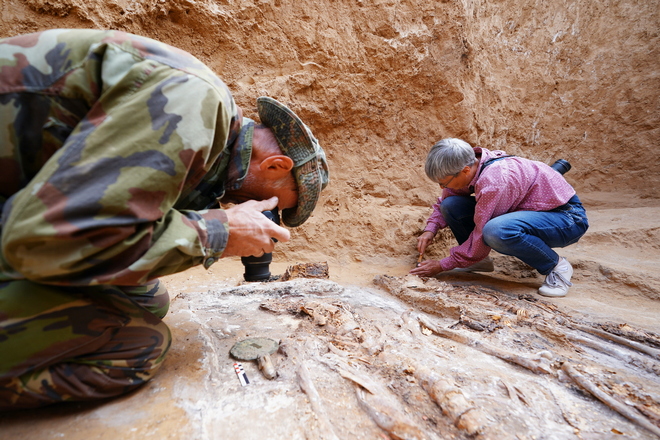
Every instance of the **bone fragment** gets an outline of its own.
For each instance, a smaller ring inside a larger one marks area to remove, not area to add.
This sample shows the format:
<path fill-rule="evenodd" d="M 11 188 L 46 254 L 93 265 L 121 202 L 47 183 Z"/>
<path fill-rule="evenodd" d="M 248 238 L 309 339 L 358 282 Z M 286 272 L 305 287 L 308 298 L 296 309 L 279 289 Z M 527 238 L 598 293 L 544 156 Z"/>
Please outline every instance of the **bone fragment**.
<path fill-rule="evenodd" d="M 361 388 L 357 388 L 356 393 L 357 399 L 360 406 L 372 419 L 375 423 L 393 439 L 398 440 L 426 440 L 430 437 L 414 425 L 414 422 L 407 417 L 395 402 L 395 401 L 384 394 L 379 393 L 375 395 L 367 393 Z"/>
<path fill-rule="evenodd" d="M 657 359 L 660 359 L 660 350 L 648 346 L 613 334 L 599 329 L 579 324 L 574 324 L 574 327 L 578 329 L 615 342 L 651 356 Z"/>
<path fill-rule="evenodd" d="M 655 434 L 656 436 L 660 437 L 660 428 L 658 427 L 634 409 L 620 402 L 599 388 L 580 373 L 568 362 L 562 363 L 562 369 L 575 383 L 612 409 L 633 422 Z"/>
<path fill-rule="evenodd" d="M 349 356 L 350 353 L 346 351 L 342 350 L 337 347 L 332 343 L 328 343 L 327 346 L 329 350 L 330 351 L 335 354 L 344 357 Z"/>
<path fill-rule="evenodd" d="M 431 437 L 420 429 L 414 423 L 404 412 L 400 404 L 384 385 L 373 379 L 370 375 L 360 372 L 343 359 L 335 357 L 328 359 L 329 354 L 323 362 L 343 377 L 362 387 L 356 389 L 356 396 L 360 406 L 380 428 L 384 430 L 392 439 L 409 440 L 427 440 Z"/>
<path fill-rule="evenodd" d="M 323 403 L 317 390 L 309 374 L 309 371 L 305 364 L 301 364 L 297 371 L 298 384 L 308 397 L 312 408 L 319 422 L 321 433 L 320 438 L 324 440 L 339 440 L 327 416 Z"/>
<path fill-rule="evenodd" d="M 487 419 L 481 411 L 475 404 L 467 399 L 459 388 L 454 385 L 451 381 L 441 377 L 426 367 L 416 367 L 414 375 L 420 383 L 423 388 L 440 408 L 445 416 L 449 417 L 456 427 L 465 431 L 471 436 L 481 432 L 487 423 Z"/>
<path fill-rule="evenodd" d="M 613 347 L 608 346 L 600 341 L 577 335 L 568 335 L 569 340 L 576 342 L 621 360 L 629 364 L 640 367 L 653 374 L 660 375 L 660 365 L 651 361 L 648 361 L 648 358 L 644 358 L 631 354 L 625 353 L 622 351 Z"/>
<path fill-rule="evenodd" d="M 414 340 L 418 340 L 420 336 L 420 331 L 419 324 L 416 320 L 412 319 L 411 315 L 412 309 L 402 312 L 401 319 L 402 323 L 402 327 L 408 330 Z"/>
<path fill-rule="evenodd" d="M 265 355 L 263 356 L 259 356 L 257 360 L 258 362 L 258 367 L 262 372 L 262 373 L 266 378 L 271 379 L 277 378 L 278 374 L 275 368 L 269 355 Z"/>
<path fill-rule="evenodd" d="M 372 394 L 379 394 L 383 388 L 377 383 L 366 375 L 359 374 L 346 363 L 342 362 L 345 365 L 341 366 L 339 361 L 334 366 L 334 368 L 340 375 L 346 379 L 350 380 L 368 391 Z"/>
<path fill-rule="evenodd" d="M 355 320 L 351 319 L 347 321 L 343 323 L 343 324 L 339 329 L 338 334 L 343 336 L 347 334 L 352 331 L 360 328 L 359 324 L 358 324 Z"/>
<path fill-rule="evenodd" d="M 387 338 L 386 332 L 382 326 L 376 323 L 375 322 L 375 326 L 379 332 L 379 336 L 377 340 L 374 344 L 370 345 L 364 342 L 363 345 L 368 350 L 368 354 L 372 356 L 379 353 L 383 351 Z"/>
<path fill-rule="evenodd" d="M 538 373 L 550 374 L 552 372 L 548 365 L 548 360 L 542 357 L 532 359 L 521 356 L 468 337 L 452 330 L 438 327 L 425 317 L 418 314 L 418 320 L 426 327 L 438 335 L 472 347 L 482 352 L 499 358 L 506 361 L 523 367 L 533 372 Z"/>

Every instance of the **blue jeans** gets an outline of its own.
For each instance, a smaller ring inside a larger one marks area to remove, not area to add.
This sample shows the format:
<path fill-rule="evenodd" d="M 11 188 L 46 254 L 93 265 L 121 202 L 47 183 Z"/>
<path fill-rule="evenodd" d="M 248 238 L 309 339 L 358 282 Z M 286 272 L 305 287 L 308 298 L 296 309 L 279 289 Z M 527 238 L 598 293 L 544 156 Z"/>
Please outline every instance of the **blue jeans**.
<path fill-rule="evenodd" d="M 549 274 L 559 261 L 559 256 L 552 248 L 565 247 L 577 242 L 589 228 L 585 210 L 576 194 L 564 205 L 550 211 L 520 211 L 503 214 L 488 221 L 483 230 L 483 239 L 485 244 L 500 253 L 516 257 L 534 268 L 544 275 Z M 470 196 L 452 196 L 443 200 L 441 206 L 442 213 L 459 244 L 465 242 L 474 228 L 475 197 Z"/>

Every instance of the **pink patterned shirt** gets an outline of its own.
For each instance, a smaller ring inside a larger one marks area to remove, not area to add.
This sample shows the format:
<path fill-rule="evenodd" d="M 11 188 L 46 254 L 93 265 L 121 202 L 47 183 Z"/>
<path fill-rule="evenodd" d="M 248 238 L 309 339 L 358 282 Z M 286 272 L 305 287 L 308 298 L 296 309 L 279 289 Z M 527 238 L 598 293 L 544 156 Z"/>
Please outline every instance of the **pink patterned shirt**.
<path fill-rule="evenodd" d="M 468 187 L 456 190 L 448 188 L 444 189 L 441 196 L 433 207 L 433 213 L 428 219 L 425 231 L 435 232 L 448 226 L 439 209 L 443 199 L 454 195 L 469 196 L 474 192 L 476 203 L 474 220 L 475 228 L 466 242 L 450 249 L 450 256 L 440 261 L 443 271 L 459 267 L 467 267 L 484 259 L 492 249 L 483 242 L 482 232 L 486 223 L 491 219 L 509 212 L 522 211 L 548 211 L 565 204 L 576 192 L 562 175 L 544 163 L 519 157 L 509 157 L 489 164 L 481 174 L 477 172 Z M 486 160 L 507 155 L 501 150 L 490 151 L 484 148 L 476 147 L 474 149 L 480 162 L 479 169 Z"/>

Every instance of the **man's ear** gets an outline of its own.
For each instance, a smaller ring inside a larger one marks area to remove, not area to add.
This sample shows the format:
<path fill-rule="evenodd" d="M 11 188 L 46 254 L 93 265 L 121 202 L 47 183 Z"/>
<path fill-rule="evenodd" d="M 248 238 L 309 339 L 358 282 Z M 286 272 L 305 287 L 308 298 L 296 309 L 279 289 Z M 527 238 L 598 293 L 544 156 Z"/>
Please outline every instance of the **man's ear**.
<path fill-rule="evenodd" d="M 260 166 L 260 170 L 265 173 L 277 178 L 289 173 L 293 169 L 294 165 L 293 160 L 289 157 L 285 155 L 274 155 L 268 157 L 261 162 Z"/>

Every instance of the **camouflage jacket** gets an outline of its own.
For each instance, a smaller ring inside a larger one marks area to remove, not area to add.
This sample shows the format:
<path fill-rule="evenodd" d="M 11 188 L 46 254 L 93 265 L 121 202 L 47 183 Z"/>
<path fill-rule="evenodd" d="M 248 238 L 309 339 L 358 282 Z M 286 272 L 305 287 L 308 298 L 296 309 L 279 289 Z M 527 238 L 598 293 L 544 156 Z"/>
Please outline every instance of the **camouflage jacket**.
<path fill-rule="evenodd" d="M 232 152 L 232 144 L 240 133 L 241 117 L 227 86 L 206 66 L 186 52 L 149 39 L 115 31 L 79 30 L 52 30 L 0 40 L 0 193 L 2 246 L 0 256 L 0 281 L 27 279 L 41 283 L 65 285 L 137 285 L 155 277 L 175 273 L 202 263 L 207 266 L 220 256 L 226 245 L 228 233 L 227 217 L 222 209 L 208 209 L 224 191 L 229 167 L 245 168 L 251 151 Z"/>

